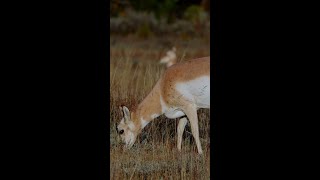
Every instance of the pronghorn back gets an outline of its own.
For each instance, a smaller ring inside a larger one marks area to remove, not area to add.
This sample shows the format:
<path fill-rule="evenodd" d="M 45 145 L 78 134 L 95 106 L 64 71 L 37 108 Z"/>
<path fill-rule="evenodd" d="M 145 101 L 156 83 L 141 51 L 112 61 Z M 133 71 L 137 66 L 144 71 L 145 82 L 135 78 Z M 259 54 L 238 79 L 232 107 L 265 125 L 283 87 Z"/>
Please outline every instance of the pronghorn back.
<path fill-rule="evenodd" d="M 191 80 L 197 77 L 206 75 L 210 75 L 210 57 L 203 57 L 205 58 L 200 58 L 187 61 L 176 64 L 168 68 L 165 73 L 163 77 L 164 81 L 169 81 L 174 79 L 174 81 L 184 81 Z"/>

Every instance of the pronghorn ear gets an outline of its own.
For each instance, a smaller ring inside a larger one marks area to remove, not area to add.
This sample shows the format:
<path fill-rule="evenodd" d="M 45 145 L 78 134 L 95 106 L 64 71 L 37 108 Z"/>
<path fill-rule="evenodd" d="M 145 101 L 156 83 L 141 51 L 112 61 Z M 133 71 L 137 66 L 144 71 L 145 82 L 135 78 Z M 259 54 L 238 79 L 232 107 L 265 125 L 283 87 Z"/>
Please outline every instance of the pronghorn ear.
<path fill-rule="evenodd" d="M 123 118 L 125 116 L 123 110 L 122 106 L 119 106 L 120 112 Z"/>
<path fill-rule="evenodd" d="M 122 107 L 125 120 L 130 120 L 130 113 L 129 109 L 125 106 Z"/>

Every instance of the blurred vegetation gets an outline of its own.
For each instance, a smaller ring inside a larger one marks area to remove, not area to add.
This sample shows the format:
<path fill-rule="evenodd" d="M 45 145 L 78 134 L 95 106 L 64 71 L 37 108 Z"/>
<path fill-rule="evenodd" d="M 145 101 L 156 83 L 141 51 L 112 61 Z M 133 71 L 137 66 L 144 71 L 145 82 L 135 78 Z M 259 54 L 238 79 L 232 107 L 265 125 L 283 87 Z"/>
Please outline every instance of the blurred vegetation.
<path fill-rule="evenodd" d="M 186 1 L 188 0 L 147 0 L 149 1 L 141 0 L 110 0 L 110 34 L 115 35 L 123 35 L 133 34 L 144 39 L 155 35 L 168 35 L 188 37 L 189 36 L 199 36 L 203 37 L 207 36 L 210 31 L 210 0 Z"/>

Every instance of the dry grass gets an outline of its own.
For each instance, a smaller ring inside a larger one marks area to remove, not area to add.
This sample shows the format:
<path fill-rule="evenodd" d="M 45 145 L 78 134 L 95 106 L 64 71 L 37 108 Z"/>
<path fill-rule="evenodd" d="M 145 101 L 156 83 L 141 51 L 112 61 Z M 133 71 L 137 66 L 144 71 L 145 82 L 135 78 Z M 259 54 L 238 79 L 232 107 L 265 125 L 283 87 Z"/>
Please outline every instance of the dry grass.
<path fill-rule="evenodd" d="M 198 110 L 199 117 L 200 137 L 204 154 L 202 157 L 197 154 L 197 149 L 188 123 L 184 134 L 182 146 L 182 152 L 178 152 L 176 145 L 177 137 L 176 128 L 178 123 L 177 119 L 168 119 L 162 115 L 146 126 L 136 143 L 130 150 L 124 150 L 120 144 L 120 140 L 115 130 L 115 123 L 120 121 L 119 105 L 124 104 L 129 108 L 141 102 L 145 96 L 149 93 L 165 68 L 158 63 L 160 58 L 169 47 L 162 44 L 163 39 L 135 40 L 128 38 L 124 38 L 120 39 L 111 37 L 110 48 L 111 53 L 110 62 L 110 137 L 110 179 L 210 179 L 210 125 L 209 110 Z M 178 50 L 177 54 L 179 61 L 197 57 L 209 56 L 209 41 L 199 39 L 177 43 L 181 41 L 177 39 L 174 43 Z"/>

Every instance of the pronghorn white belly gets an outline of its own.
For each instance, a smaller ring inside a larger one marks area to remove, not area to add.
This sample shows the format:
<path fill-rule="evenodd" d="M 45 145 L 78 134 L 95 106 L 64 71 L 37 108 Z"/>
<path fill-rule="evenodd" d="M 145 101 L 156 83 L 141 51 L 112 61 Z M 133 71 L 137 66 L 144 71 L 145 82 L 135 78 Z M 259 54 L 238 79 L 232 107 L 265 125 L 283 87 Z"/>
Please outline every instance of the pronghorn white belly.
<path fill-rule="evenodd" d="M 165 102 L 163 101 L 162 97 L 160 97 L 160 101 L 162 109 L 162 111 L 166 117 L 171 118 L 171 119 L 178 118 L 185 115 L 184 112 L 183 112 L 179 109 L 175 107 L 167 106 Z"/>
<path fill-rule="evenodd" d="M 176 90 L 180 93 L 183 98 L 188 100 L 189 102 L 194 104 L 199 108 L 210 108 L 210 76 L 203 76 L 193 80 L 185 82 L 177 83 L 176 86 Z"/>

